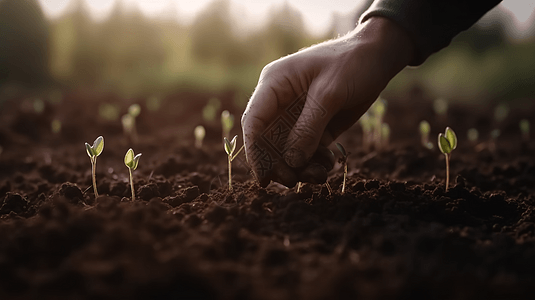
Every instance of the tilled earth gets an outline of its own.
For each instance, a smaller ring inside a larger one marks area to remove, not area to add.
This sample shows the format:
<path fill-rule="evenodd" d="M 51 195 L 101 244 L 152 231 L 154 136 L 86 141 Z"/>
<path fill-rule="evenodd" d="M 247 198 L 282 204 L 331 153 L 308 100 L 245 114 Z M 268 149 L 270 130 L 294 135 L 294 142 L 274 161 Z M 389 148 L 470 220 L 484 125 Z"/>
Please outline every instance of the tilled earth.
<path fill-rule="evenodd" d="M 300 193 L 273 183 L 264 190 L 255 183 L 241 154 L 234 163 L 234 191 L 227 191 L 226 161 L 217 120 L 212 123 L 201 121 L 201 108 L 213 94 L 182 93 L 166 98 L 160 111 L 150 112 L 143 106 L 137 124 L 140 139 L 136 145 L 124 137 L 119 120 L 111 121 L 98 116 L 101 103 L 121 103 L 121 113 L 125 113 L 128 104 L 142 99 L 133 99 L 127 104 L 109 94 L 93 94 L 86 92 L 67 92 L 61 104 L 46 103 L 43 113 L 34 112 L 28 97 L 3 102 L 0 112 L 0 222 L 0 299 L 535 299 L 535 143 L 522 140 L 517 121 L 526 117 L 534 124 L 534 106 L 513 107 L 509 116 L 501 124 L 492 120 L 492 107 L 453 105 L 446 117 L 434 116 L 430 102 L 406 104 L 401 100 L 390 100 L 386 119 L 392 129 L 390 144 L 380 149 L 363 150 L 361 130 L 358 124 L 341 138 L 350 154 L 347 192 L 341 195 L 342 173 L 339 163 L 329 176 L 332 195 L 325 185 L 305 184 Z M 445 191 L 445 158 L 437 149 L 429 150 L 419 145 L 418 122 L 426 117 L 432 125 L 431 141 L 436 144 L 436 135 L 448 125 L 458 132 L 459 146 L 452 154 L 450 190 Z M 97 161 L 97 184 L 100 196 L 95 199 L 91 185 L 91 167 L 83 142 L 91 143 L 99 134 L 105 137 L 104 151 Z M 129 147 L 144 154 L 134 175 L 136 200 L 132 201 L 123 157 Z M 201 151 L 193 147 L 193 128 L 201 122 L 207 129 L 207 138 Z M 242 112 L 232 106 L 232 92 L 217 95 L 237 117 Z M 482 136 L 478 143 L 468 142 L 465 132 L 471 127 L 477 128 Z M 62 121 L 62 133 L 50 133 L 50 123 L 55 117 Z M 502 133 L 495 143 L 490 142 L 489 132 L 497 127 Z"/>

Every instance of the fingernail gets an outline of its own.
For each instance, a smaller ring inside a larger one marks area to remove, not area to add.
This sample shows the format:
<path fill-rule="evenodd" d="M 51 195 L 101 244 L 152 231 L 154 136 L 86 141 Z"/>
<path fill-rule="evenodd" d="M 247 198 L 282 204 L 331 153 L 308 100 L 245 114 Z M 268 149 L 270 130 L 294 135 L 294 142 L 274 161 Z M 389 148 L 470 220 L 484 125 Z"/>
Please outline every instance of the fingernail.
<path fill-rule="evenodd" d="M 307 163 L 307 160 L 304 152 L 301 150 L 295 148 L 291 148 L 284 153 L 284 158 L 286 162 L 290 167 L 295 168 L 299 168 L 303 166 Z"/>

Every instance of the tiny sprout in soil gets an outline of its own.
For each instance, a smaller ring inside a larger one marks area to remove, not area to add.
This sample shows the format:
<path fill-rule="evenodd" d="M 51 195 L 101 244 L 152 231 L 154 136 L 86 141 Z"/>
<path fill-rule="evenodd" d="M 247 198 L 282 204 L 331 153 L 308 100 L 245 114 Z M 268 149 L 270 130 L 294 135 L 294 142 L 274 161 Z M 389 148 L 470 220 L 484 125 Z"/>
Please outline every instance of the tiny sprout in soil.
<path fill-rule="evenodd" d="M 62 122 L 58 119 L 53 119 L 51 122 L 51 131 L 55 134 L 59 134 L 61 131 L 62 126 Z"/>
<path fill-rule="evenodd" d="M 342 156 L 339 160 L 339 162 L 343 165 L 344 169 L 343 181 L 342 188 L 342 194 L 346 193 L 345 192 L 346 182 L 348 170 L 347 162 L 347 158 L 350 153 L 346 152 L 345 148 L 340 143 L 336 143 L 336 146 L 340 152 L 341 152 Z"/>
<path fill-rule="evenodd" d="M 221 118 L 222 130 L 223 137 L 230 136 L 230 132 L 232 129 L 234 125 L 234 116 L 231 114 L 230 114 L 228 110 L 224 110 L 221 114 Z"/>
<path fill-rule="evenodd" d="M 364 113 L 359 120 L 359 122 L 362 128 L 363 132 L 363 145 L 364 149 L 368 150 L 370 146 L 373 136 L 372 130 L 373 126 L 373 121 L 371 118 L 369 113 Z"/>
<path fill-rule="evenodd" d="M 524 141 L 529 141 L 530 137 L 530 124 L 528 120 L 527 119 L 523 119 L 519 122 L 519 126 L 522 134 L 522 139 L 523 137 Z"/>
<path fill-rule="evenodd" d="M 479 133 L 477 129 L 473 128 L 469 128 L 467 132 L 467 137 L 470 142 L 475 143 L 476 143 L 479 137 Z"/>
<path fill-rule="evenodd" d="M 135 194 L 132 171 L 136 169 L 138 165 L 139 160 L 142 154 L 140 153 L 134 156 L 134 151 L 130 148 L 127 152 L 125 156 L 124 161 L 125 165 L 128 167 L 129 171 L 129 176 L 132 195 L 132 201 L 136 200 L 135 199 Z"/>
<path fill-rule="evenodd" d="M 232 162 L 237 156 L 240 153 L 244 146 L 241 147 L 236 154 L 234 154 L 235 148 L 236 150 L 236 146 L 237 134 L 230 142 L 225 136 L 224 139 L 224 147 L 226 152 L 228 156 L 228 161 L 229 181 L 229 190 L 231 191 L 233 190 L 232 185 L 231 172 Z"/>
<path fill-rule="evenodd" d="M 137 104 L 132 104 L 128 109 L 128 113 L 124 115 L 123 115 L 122 119 L 123 129 L 125 133 L 125 135 L 129 136 L 131 140 L 134 144 L 137 144 L 138 139 L 136 127 L 136 117 L 139 116 L 139 115 L 141 111 L 141 107 Z"/>
<path fill-rule="evenodd" d="M 98 197 L 98 194 L 96 182 L 96 162 L 97 158 L 103 151 L 104 145 L 104 141 L 102 136 L 99 136 L 94 142 L 92 146 L 90 145 L 86 142 L 85 144 L 87 153 L 90 158 L 92 166 L 92 179 L 94 191 L 95 198 Z"/>
<path fill-rule="evenodd" d="M 445 190 L 448 191 L 449 181 L 449 164 L 451 153 L 457 146 L 457 138 L 454 132 L 450 127 L 446 127 L 445 134 L 439 133 L 438 138 L 438 146 L 441 152 L 445 155 L 446 163 L 446 186 Z"/>
<path fill-rule="evenodd" d="M 205 128 L 201 125 L 197 125 L 194 130 L 195 142 L 195 147 L 199 149 L 202 148 L 203 141 L 206 134 Z"/>
<path fill-rule="evenodd" d="M 387 123 L 383 123 L 381 126 L 381 132 L 382 146 L 385 147 L 388 145 L 390 138 L 390 128 L 388 124 Z"/>
<path fill-rule="evenodd" d="M 426 120 L 422 120 L 419 125 L 419 129 L 421 137 L 421 144 L 426 148 L 431 149 L 433 148 L 433 144 L 429 141 L 429 136 L 431 129 L 429 122 L 427 122 Z"/>

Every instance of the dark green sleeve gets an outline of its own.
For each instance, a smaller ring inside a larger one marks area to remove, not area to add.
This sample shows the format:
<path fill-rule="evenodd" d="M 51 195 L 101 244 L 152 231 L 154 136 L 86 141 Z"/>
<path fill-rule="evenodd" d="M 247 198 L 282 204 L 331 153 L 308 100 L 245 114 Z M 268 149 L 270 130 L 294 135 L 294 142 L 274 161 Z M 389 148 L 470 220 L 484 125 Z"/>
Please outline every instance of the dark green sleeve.
<path fill-rule="evenodd" d="M 498 4 L 502 0 L 489 0 L 483 1 L 463 0 L 375 0 L 368 10 L 361 16 L 360 23 L 361 23 L 374 16 L 379 16 L 389 18 L 407 30 L 416 46 L 416 57 L 409 65 L 415 66 L 422 63 L 432 54 L 447 46 L 456 35 L 472 26 L 476 22 L 488 11 Z"/>

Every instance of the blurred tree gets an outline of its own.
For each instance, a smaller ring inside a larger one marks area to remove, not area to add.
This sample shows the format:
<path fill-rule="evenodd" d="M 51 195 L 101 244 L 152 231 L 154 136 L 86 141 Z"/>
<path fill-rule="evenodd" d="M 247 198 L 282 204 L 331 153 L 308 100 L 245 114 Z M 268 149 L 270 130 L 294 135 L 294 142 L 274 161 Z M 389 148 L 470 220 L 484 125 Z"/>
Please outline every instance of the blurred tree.
<path fill-rule="evenodd" d="M 266 39 L 275 49 L 280 56 L 288 55 L 297 51 L 301 48 L 307 45 L 307 41 L 303 38 L 309 35 L 305 31 L 302 15 L 299 11 L 290 6 L 286 1 L 283 5 L 276 9 L 272 10 L 266 31 L 267 38 Z"/>
<path fill-rule="evenodd" d="M 48 45 L 49 31 L 48 24 L 38 3 L 37 0 L 0 0 L 0 84 L 9 81 L 16 81 L 34 85 L 44 83 L 49 79 L 48 72 Z"/>
<path fill-rule="evenodd" d="M 193 56 L 202 61 L 207 62 L 215 60 L 220 60 L 220 62 L 227 62 L 233 60 L 229 57 L 235 42 L 231 24 L 230 7 L 230 2 L 227 0 L 215 0 L 207 6 L 207 8 L 199 14 L 193 23 L 190 29 L 192 44 Z"/>

